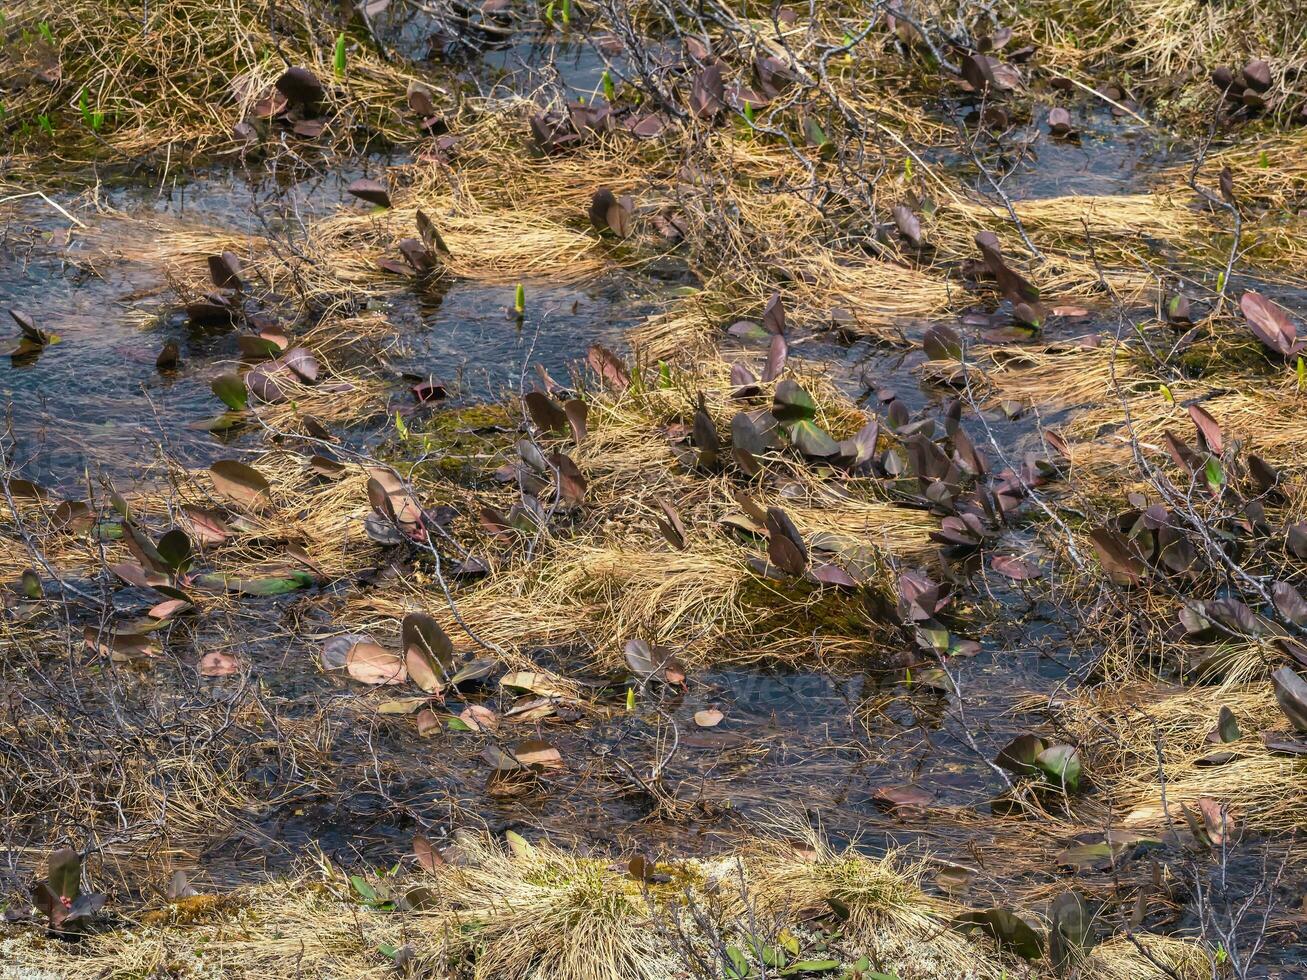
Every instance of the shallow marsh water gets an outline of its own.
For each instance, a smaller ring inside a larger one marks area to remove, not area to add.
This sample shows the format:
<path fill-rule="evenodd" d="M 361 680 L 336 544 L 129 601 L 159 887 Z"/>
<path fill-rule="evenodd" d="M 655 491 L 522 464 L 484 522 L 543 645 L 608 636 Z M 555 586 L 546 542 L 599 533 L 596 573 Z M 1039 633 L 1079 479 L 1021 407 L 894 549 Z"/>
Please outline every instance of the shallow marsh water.
<path fill-rule="evenodd" d="M 246 775 L 268 802 L 203 853 L 188 855 L 195 880 L 229 888 L 293 866 L 315 849 L 345 865 L 387 866 L 408 850 L 417 826 L 445 828 L 474 823 L 569 841 L 596 852 L 716 853 L 782 813 L 808 815 L 837 842 L 856 841 L 874 853 L 899 844 L 973 866 L 978 825 L 984 825 L 1003 786 L 983 762 L 1011 738 L 1013 705 L 1034 698 L 1053 699 L 1093 659 L 1051 609 L 983 569 L 964 595 L 968 636 L 981 641 L 981 652 L 958 665 L 967 711 L 961 718 L 946 691 L 893 663 L 805 670 L 756 668 L 706 671 L 663 705 L 681 734 L 666 777 L 683 809 L 672 819 L 619 779 L 613 759 L 647 764 L 666 749 L 649 736 L 653 720 L 640 706 L 628 713 L 615 692 L 579 720 L 538 725 L 569 763 L 524 794 L 490 792 L 476 739 L 442 735 L 415 743 L 409 720 L 379 717 L 356 689 L 318 670 L 319 631 L 327 633 L 332 596 L 252 601 L 224 625 L 285 717 L 324 728 L 319 770 L 288 768 L 276 759 Z M 14 456 L 23 461 L 23 476 L 75 494 L 89 474 L 139 480 L 158 465 L 161 452 L 192 467 L 253 446 L 254 433 L 225 440 L 189 427 L 218 409 L 208 381 L 238 354 L 230 333 L 192 328 L 175 312 L 163 269 L 144 261 L 100 262 L 91 271 L 77 264 L 78 248 L 61 249 L 69 221 L 37 199 L 25 202 L 0 243 L 0 306 L 28 310 L 62 339 L 27 363 L 0 361 L 0 391 L 10 408 Z M 624 334 L 666 295 L 668 284 L 618 276 L 586 288 L 529 282 L 532 314 L 524 325 L 505 315 L 513 285 L 458 281 L 436 290 L 397 291 L 377 305 L 395 332 L 385 356 L 397 409 L 412 409 L 400 371 L 451 383 L 454 406 L 515 392 L 538 363 L 560 379 L 593 342 L 621 348 Z M 1037 164 L 1020 164 L 1004 186 L 1013 199 L 1140 192 L 1170 156 L 1134 125 L 1095 111 L 1083 119 L 1079 144 L 1040 140 Z M 166 186 L 123 186 L 103 201 L 127 219 L 119 250 L 131 255 L 133 233 L 148 241 L 147 217 L 191 220 L 236 233 L 258 233 L 257 212 L 270 193 L 260 180 L 218 170 Z M 825 366 L 840 389 L 869 403 L 888 387 L 915 413 L 944 404 L 947 394 L 919 379 L 922 354 L 814 335 L 795 338 L 794 355 Z M 339 206 L 348 179 L 382 164 L 293 181 L 288 197 L 307 222 Z M 482 58 L 483 77 L 511 89 L 540 73 L 540 48 L 517 44 Z M 1059 340 L 1111 334 L 1118 328 L 1109 310 L 1053 322 L 1044 335 Z M 1036 419 L 992 414 L 987 429 L 1004 450 L 1016 452 L 1036 438 Z M 924 817 L 885 812 L 876 789 L 915 786 L 934 797 Z M 593 92 L 599 86 L 603 60 L 572 52 L 558 61 L 573 92 Z M 176 697 L 183 667 L 142 680 L 142 697 Z M 348 432 L 352 445 L 374 447 L 390 436 L 386 420 Z M 154 357 L 169 339 L 180 344 L 182 364 L 175 372 L 156 371 Z M 977 871 L 974 895 L 1001 893 L 1001 872 Z M 717 728 L 697 729 L 692 716 L 704 708 L 719 708 L 727 719 Z M 70 198 L 59 200 L 91 226 L 108 219 Z M 1000 543 L 1019 553 L 1031 546 L 1018 529 Z M 212 699 L 223 698 L 221 681 L 207 685 Z M 1234 873 L 1258 873 L 1252 857 Z M 1034 876 L 1058 880 L 1052 866 Z"/>

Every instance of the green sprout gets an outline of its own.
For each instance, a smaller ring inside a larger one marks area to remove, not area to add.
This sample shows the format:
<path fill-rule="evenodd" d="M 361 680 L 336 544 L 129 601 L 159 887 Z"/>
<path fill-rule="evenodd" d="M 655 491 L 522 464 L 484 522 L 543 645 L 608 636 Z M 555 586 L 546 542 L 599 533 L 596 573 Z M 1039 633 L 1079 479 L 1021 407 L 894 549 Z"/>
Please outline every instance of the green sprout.
<path fill-rule="evenodd" d="M 86 89 L 83 87 L 80 93 L 78 101 L 78 107 L 80 111 L 85 125 L 94 132 L 98 132 L 103 123 L 104 117 L 103 112 L 93 112 L 90 108 Z"/>
<path fill-rule="evenodd" d="M 604 97 L 610 104 L 615 101 L 615 86 L 609 70 L 605 69 L 601 78 Z"/>
<path fill-rule="evenodd" d="M 52 30 L 47 22 L 41 21 L 38 25 L 38 31 L 43 39 L 52 45 L 56 42 Z"/>
<path fill-rule="evenodd" d="M 50 136 L 54 136 L 54 127 L 48 114 L 40 114 L 38 117 L 38 123 L 42 131 Z"/>
<path fill-rule="evenodd" d="M 342 31 L 338 36 L 335 43 L 333 64 L 335 76 L 338 80 L 344 79 L 347 61 L 346 44 L 346 35 Z"/>
<path fill-rule="evenodd" d="M 525 314 L 525 290 L 523 284 L 519 283 L 516 288 L 514 303 L 514 310 L 519 317 Z"/>

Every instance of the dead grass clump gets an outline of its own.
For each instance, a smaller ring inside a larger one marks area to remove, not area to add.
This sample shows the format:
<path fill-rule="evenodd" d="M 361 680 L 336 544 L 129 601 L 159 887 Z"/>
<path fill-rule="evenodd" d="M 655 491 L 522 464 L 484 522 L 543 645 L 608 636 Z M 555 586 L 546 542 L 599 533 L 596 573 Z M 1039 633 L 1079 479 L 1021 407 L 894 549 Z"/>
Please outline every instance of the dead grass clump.
<path fill-rule="evenodd" d="M 1284 118 L 1296 111 L 1302 99 L 1296 85 L 1307 63 L 1302 55 L 1303 28 L 1294 21 L 1300 9 L 1290 0 L 1258 0 L 1239 6 L 1215 5 L 1198 0 L 1079 0 L 1057 15 L 1032 20 L 1032 24 L 1056 42 L 1060 37 L 1062 54 L 1089 67 L 1113 58 L 1142 86 L 1173 87 L 1177 79 L 1192 80 L 1173 100 L 1158 107 L 1161 113 L 1203 125 L 1219 94 L 1206 76 L 1220 64 L 1237 71 L 1252 58 L 1266 59 L 1272 67 L 1272 87 L 1265 94 Z"/>
<path fill-rule="evenodd" d="M 1013 207 L 1028 236 L 1046 256 L 1045 267 L 1032 267 L 1033 280 L 1049 295 L 1065 292 L 1080 294 L 1100 291 L 1100 276 L 1091 259 L 1091 248 L 1104 268 L 1104 276 L 1118 292 L 1135 296 L 1152 283 L 1149 249 L 1161 245 L 1182 250 L 1191 261 L 1212 261 L 1225 256 L 1213 245 L 1210 230 L 1201 213 L 1160 193 L 1104 196 L 1082 195 L 1014 201 Z M 960 258 L 977 254 L 972 238 L 978 230 L 1006 225 L 1011 219 L 996 205 L 954 198 L 944 201 L 928 226 L 928 234 Z M 1019 240 L 1012 234 L 1013 248 L 1020 250 Z"/>
<path fill-rule="evenodd" d="M 1065 704 L 1064 719 L 1087 755 L 1087 771 L 1109 793 L 1128 826 L 1158 828 L 1169 824 L 1184 825 L 1182 805 L 1194 809 L 1199 798 L 1208 797 L 1227 807 L 1239 824 L 1268 832 L 1301 830 L 1307 823 L 1307 805 L 1301 796 L 1301 761 L 1266 749 L 1260 732 L 1285 727 L 1268 680 L 1247 681 L 1236 678 L 1214 686 L 1177 689 L 1154 685 L 1109 686 L 1073 695 Z M 1243 734 L 1235 743 L 1213 744 L 1207 740 L 1222 707 L 1231 708 Z M 1200 764 L 1218 750 L 1231 752 L 1235 756 L 1222 764 Z"/>
<path fill-rule="evenodd" d="M 840 903 L 849 913 L 843 929 L 857 947 L 875 951 L 878 963 L 904 977 L 1002 977 L 1006 966 L 995 953 L 949 928 L 949 921 L 962 910 L 948 902 L 928 895 L 921 888 L 928 866 L 892 852 L 881 858 L 869 858 L 852 848 L 837 850 L 819 834 L 805 827 L 797 827 L 799 846 L 785 841 L 761 842 L 747 860 L 749 894 L 761 907 L 787 920 L 811 910 L 828 908 L 831 902 Z"/>
<path fill-rule="evenodd" d="M 15 90 L 6 101 L 10 117 L 22 123 L 19 150 L 28 154 L 49 153 L 74 161 L 99 158 L 107 151 L 127 161 L 152 154 L 175 162 L 193 152 L 232 152 L 244 146 L 232 131 L 287 67 L 283 58 L 313 71 L 328 90 L 321 114 L 329 120 L 325 138 L 341 149 L 354 150 L 373 134 L 400 141 L 417 134 L 400 114 L 409 77 L 379 55 L 370 40 L 356 37 L 349 46 L 345 77 L 333 79 L 333 44 L 342 25 L 330 9 L 308 6 L 289 8 L 268 0 L 227 0 L 219 5 L 186 0 L 165 0 L 140 9 L 109 0 L 77 0 L 57 6 L 24 2 L 8 10 L 4 59 Z M 37 121 L 42 115 L 50 121 L 51 135 Z"/>
<path fill-rule="evenodd" d="M 447 866 L 437 875 L 437 888 L 448 900 L 450 919 L 471 924 L 475 959 L 472 973 L 476 978 L 527 977 L 540 980 L 657 980 L 675 969 L 675 960 L 662 936 L 649 922 L 652 910 L 634 880 L 599 861 L 543 843 L 529 844 L 510 853 L 497 841 L 485 835 L 463 835 L 457 847 L 466 863 Z"/>

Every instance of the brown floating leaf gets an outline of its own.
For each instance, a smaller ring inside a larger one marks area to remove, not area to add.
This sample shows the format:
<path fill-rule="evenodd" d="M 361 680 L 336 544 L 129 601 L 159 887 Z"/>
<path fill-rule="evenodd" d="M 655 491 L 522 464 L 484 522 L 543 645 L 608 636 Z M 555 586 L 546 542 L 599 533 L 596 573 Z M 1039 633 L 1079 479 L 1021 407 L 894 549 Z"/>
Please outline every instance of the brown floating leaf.
<path fill-rule="evenodd" d="M 783 299 L 780 293 L 776 292 L 771 295 L 764 307 L 761 323 L 763 328 L 769 333 L 776 334 L 785 334 L 786 318 Z"/>
<path fill-rule="evenodd" d="M 230 537 L 231 531 L 221 514 L 217 511 L 190 505 L 183 505 L 183 512 L 187 529 L 192 539 L 202 544 L 222 544 Z"/>
<path fill-rule="evenodd" d="M 404 617 L 401 629 L 401 644 L 409 677 L 425 692 L 437 693 L 444 689 L 446 679 L 454 662 L 454 648 L 451 640 L 437 622 L 429 615 L 422 613 L 410 613 Z"/>
<path fill-rule="evenodd" d="M 214 463 L 209 470 L 210 477 L 218 493 L 239 505 L 255 513 L 266 511 L 272 505 L 270 484 L 265 478 L 250 466 L 235 460 L 221 460 Z"/>
<path fill-rule="evenodd" d="M 925 244 L 920 221 L 916 215 L 905 205 L 895 205 L 892 211 L 892 216 L 901 235 L 915 248 L 921 249 Z"/>
<path fill-rule="evenodd" d="M 275 82 L 276 89 L 292 104 L 311 108 L 325 96 L 325 89 L 315 74 L 307 68 L 296 66 L 287 69 Z"/>
<path fill-rule="evenodd" d="M 1277 703 L 1280 709 L 1298 732 L 1307 732 L 1307 681 L 1290 667 L 1281 667 L 1274 672 L 1271 678 Z"/>
<path fill-rule="evenodd" d="M 563 763 L 561 754 L 558 749 L 541 739 L 525 739 L 514 744 L 510 751 L 513 758 L 521 765 L 540 769 L 561 767 Z"/>
<path fill-rule="evenodd" d="M 991 560 L 991 567 L 997 572 L 1014 581 L 1026 581 L 1041 577 L 1042 573 L 1039 567 L 1014 556 L 996 555 Z"/>
<path fill-rule="evenodd" d="M 784 573 L 795 576 L 802 575 L 807 568 L 809 559 L 806 543 L 791 519 L 781 508 L 769 507 L 766 516 L 766 526 L 769 532 L 768 543 L 768 560 Z"/>
<path fill-rule="evenodd" d="M 367 637 L 357 638 L 349 648 L 345 658 L 345 666 L 351 677 L 364 683 L 374 685 L 395 685 L 403 683 L 408 678 L 404 662 L 395 652 L 386 649 Z"/>
<path fill-rule="evenodd" d="M 625 364 L 616 354 L 601 345 L 595 344 L 590 347 L 587 353 L 587 362 L 593 371 L 597 374 L 610 386 L 617 391 L 624 391 L 630 386 L 630 376 Z"/>
<path fill-rule="evenodd" d="M 683 551 L 687 546 L 687 539 L 686 530 L 677 510 L 671 503 L 661 496 L 656 496 L 655 501 L 663 512 L 665 520 L 656 518 L 657 525 L 664 538 L 675 548 Z"/>
<path fill-rule="evenodd" d="M 763 372 L 761 380 L 767 382 L 775 380 L 783 373 L 788 357 L 788 346 L 783 335 L 778 332 L 772 336 L 767 359 Z"/>
<path fill-rule="evenodd" d="M 579 447 L 585 440 L 587 432 L 588 405 L 577 397 L 564 402 L 563 408 L 571 429 L 574 443 Z"/>
<path fill-rule="evenodd" d="M 416 225 L 423 243 L 432 251 L 439 254 L 449 255 L 450 251 L 433 220 L 423 211 L 419 209 L 416 213 Z"/>
<path fill-rule="evenodd" d="M 1074 131 L 1070 113 L 1065 108 L 1055 107 L 1049 112 L 1047 121 L 1050 133 L 1057 137 L 1063 137 L 1071 135 Z"/>
<path fill-rule="evenodd" d="M 460 714 L 460 719 L 474 731 L 493 731 L 499 728 L 499 718 L 493 710 L 483 705 L 473 704 L 468 706 Z"/>
<path fill-rule="evenodd" d="M 599 231 L 610 231 L 619 238 L 626 238 L 631 235 L 633 228 L 634 207 L 631 197 L 624 195 L 618 198 L 608 187 L 600 187 L 593 195 L 588 213 L 592 225 Z"/>
<path fill-rule="evenodd" d="M 720 63 L 715 62 L 704 66 L 693 76 L 690 98 L 691 112 L 700 119 L 712 120 L 722 111 L 724 100 L 724 85 L 723 70 Z"/>
<path fill-rule="evenodd" d="M 229 654 L 218 651 L 211 651 L 203 656 L 199 664 L 199 674 L 204 677 L 219 677 L 232 675 L 239 672 L 239 666 L 235 657 Z"/>
<path fill-rule="evenodd" d="M 960 67 L 963 78 L 977 94 L 985 94 L 992 88 L 998 87 L 991 61 L 984 54 L 966 54 L 960 60 Z"/>
<path fill-rule="evenodd" d="M 570 428 L 566 412 L 552 397 L 540 391 L 531 391 L 524 396 L 524 403 L 532 422 L 540 432 L 545 433 L 552 431 L 567 433 Z"/>
<path fill-rule="evenodd" d="M 1090 531 L 1090 540 L 1099 558 L 1104 571 L 1112 581 L 1119 585 L 1135 585 L 1142 581 L 1147 573 L 1147 565 L 1120 533 L 1107 528 L 1096 528 Z"/>
<path fill-rule="evenodd" d="M 175 369 L 180 362 L 180 350 L 178 344 L 174 341 L 167 341 L 156 358 L 156 368 L 160 371 L 169 371 Z"/>
<path fill-rule="evenodd" d="M 1307 340 L 1298 339 L 1296 328 L 1282 308 L 1254 291 L 1246 291 L 1240 299 L 1240 307 L 1245 316 L 1252 331 L 1266 347 L 1284 356 L 1292 356 L 1307 347 Z"/>
<path fill-rule="evenodd" d="M 879 808 L 892 811 L 919 811 L 930 807 L 934 800 L 934 794 L 919 787 L 910 785 L 878 787 L 872 794 L 873 801 Z"/>
<path fill-rule="evenodd" d="M 239 258 L 234 252 L 225 251 L 220 254 L 209 256 L 207 260 L 211 280 L 218 289 L 241 289 L 243 285 L 240 275 L 241 265 Z"/>
<path fill-rule="evenodd" d="M 1197 429 L 1202 441 L 1209 451 L 1219 455 L 1223 450 L 1222 429 L 1213 417 L 1198 405 L 1194 404 L 1188 406 L 1187 410 Z"/>
<path fill-rule="evenodd" d="M 448 863 L 441 850 L 433 845 L 428 838 L 421 834 L 415 834 L 414 839 L 414 853 L 421 868 L 429 873 L 434 873 L 437 867 L 442 866 Z"/>
<path fill-rule="evenodd" d="M 369 203 L 385 208 L 391 207 L 391 200 L 387 187 L 382 183 L 374 179 L 361 178 L 351 183 L 346 189 L 348 193 Z"/>
<path fill-rule="evenodd" d="M 548 462 L 557 472 L 558 495 L 561 500 L 570 507 L 580 507 L 585 501 L 587 482 L 576 463 L 568 455 L 555 451 L 548 458 Z"/>

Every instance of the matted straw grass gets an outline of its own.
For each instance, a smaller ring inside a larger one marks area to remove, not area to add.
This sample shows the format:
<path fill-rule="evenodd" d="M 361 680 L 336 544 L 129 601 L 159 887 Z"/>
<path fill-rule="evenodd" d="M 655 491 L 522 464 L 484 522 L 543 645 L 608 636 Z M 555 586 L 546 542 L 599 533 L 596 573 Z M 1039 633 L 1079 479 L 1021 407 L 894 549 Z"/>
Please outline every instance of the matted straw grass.
<path fill-rule="evenodd" d="M 1251 648 L 1245 668 L 1218 685 L 1178 689 L 1157 684 L 1114 685 L 1074 692 L 1063 705 L 1062 720 L 1081 743 L 1096 782 L 1110 795 L 1126 826 L 1155 828 L 1184 823 L 1182 806 L 1193 811 L 1199 798 L 1208 797 L 1227 807 L 1238 824 L 1267 832 L 1300 831 L 1307 826 L 1307 803 L 1301 792 L 1302 765 L 1300 759 L 1271 752 L 1264 744 L 1260 732 L 1287 728 L 1265 674 L 1265 654 Z M 1243 735 L 1236 742 L 1217 744 L 1207 741 L 1223 706 L 1234 712 Z M 1200 765 L 1198 761 L 1217 751 L 1232 751 L 1236 758 L 1221 765 Z M 1250 680 L 1250 669 L 1262 675 Z"/>
<path fill-rule="evenodd" d="M 327 87 L 328 141 L 352 149 L 373 133 L 400 140 L 417 134 L 399 113 L 409 76 L 357 38 L 350 44 L 345 78 L 333 79 L 332 52 L 339 24 L 327 8 L 316 10 L 309 4 L 292 7 L 266 0 L 224 0 L 215 4 L 187 0 L 160 0 L 142 8 L 107 0 L 81 0 L 53 6 L 24 0 L 7 8 L 9 41 L 4 55 L 15 78 L 26 77 L 29 83 L 6 99 L 10 117 L 28 122 L 28 138 L 16 148 L 33 156 L 51 154 L 75 161 L 104 157 L 132 161 L 151 154 L 161 161 L 178 162 L 194 151 L 236 151 L 241 145 L 231 132 L 267 87 L 286 69 L 283 57 L 312 70 Z M 85 123 L 79 105 L 84 90 L 88 113 L 103 113 L 103 126 L 97 131 Z M 46 139 L 37 123 L 39 114 L 49 117 L 55 135 Z M 34 80 L 40 70 L 56 78 L 53 85 Z"/>
<path fill-rule="evenodd" d="M 986 940 L 968 938 L 950 928 L 950 919 L 965 908 L 927 895 L 921 888 L 927 866 L 894 853 L 880 859 L 806 840 L 802 855 L 787 843 L 758 839 L 733 856 L 661 865 L 672 877 L 670 884 L 642 886 L 618 866 L 543 842 L 508 846 L 485 834 L 460 832 L 453 847 L 458 862 L 371 883 L 381 894 L 420 903 L 419 907 L 380 912 L 357 903 L 343 874 L 328 864 L 294 877 L 220 896 L 200 895 L 143 913 L 147 926 L 94 933 L 76 944 L 45 940 L 27 932 L 4 942 L 9 965 L 21 970 L 52 971 L 67 979 L 125 980 L 166 968 L 201 975 L 287 977 L 308 973 L 354 980 L 391 970 L 387 951 L 408 949 L 416 967 L 438 976 L 491 980 L 662 980 L 688 969 L 687 955 L 712 957 L 712 943 L 700 923 L 711 922 L 725 942 L 745 949 L 748 929 L 778 927 L 806 935 L 800 916 L 833 900 L 842 902 L 851 912 L 837 948 L 850 962 L 863 953 L 904 980 L 993 978 L 1044 975 L 1002 955 Z M 1148 935 L 1137 938 L 1156 963 L 1123 936 L 1101 942 L 1080 967 L 1079 975 L 1099 980 L 1208 977 L 1208 952 L 1198 944 Z"/>

